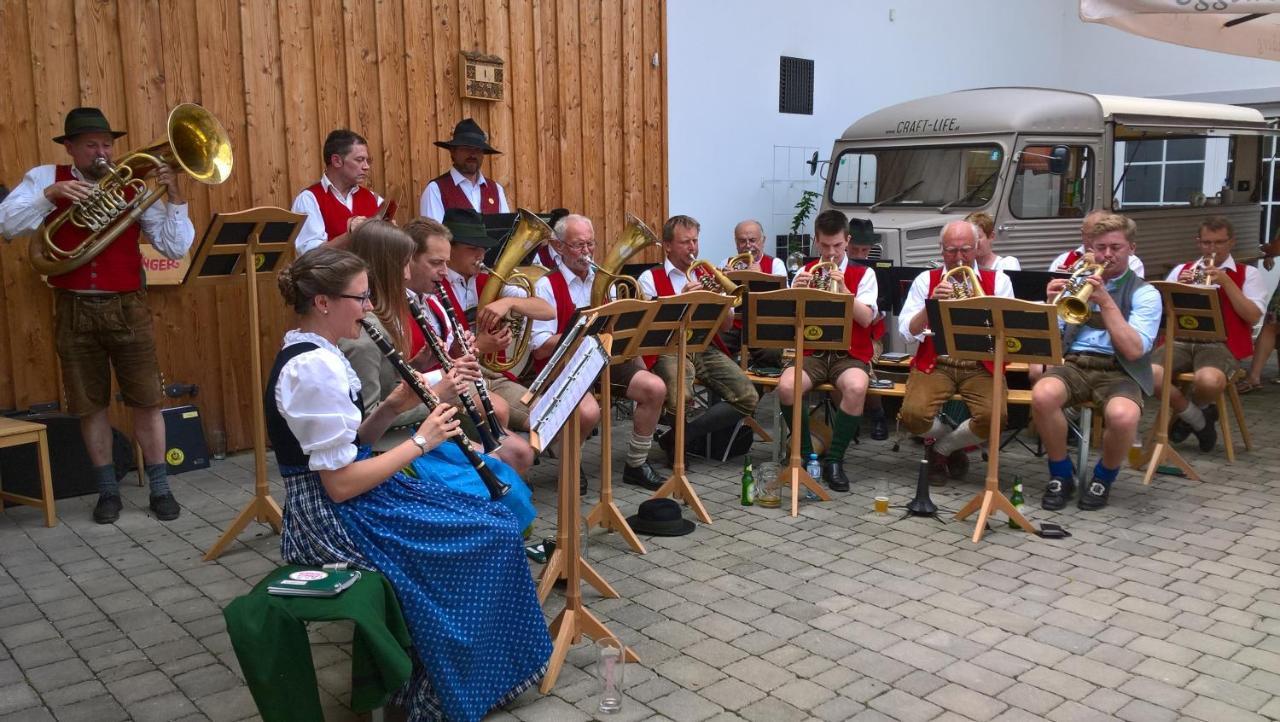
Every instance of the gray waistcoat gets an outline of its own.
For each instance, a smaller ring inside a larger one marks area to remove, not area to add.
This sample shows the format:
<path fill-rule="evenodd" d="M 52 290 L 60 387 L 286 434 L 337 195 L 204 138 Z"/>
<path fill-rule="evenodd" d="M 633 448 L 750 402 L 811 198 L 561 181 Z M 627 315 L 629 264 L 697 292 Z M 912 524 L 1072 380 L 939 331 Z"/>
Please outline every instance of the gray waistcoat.
<path fill-rule="evenodd" d="M 1143 356 L 1131 362 L 1118 353 L 1114 353 L 1116 361 L 1127 374 L 1137 382 L 1145 395 L 1150 396 L 1155 392 L 1150 350 Z M 1119 279 L 1117 287 L 1109 293 L 1116 299 L 1121 315 L 1127 320 L 1132 309 L 1134 294 L 1147 283 L 1130 270 Z M 1075 325 L 1068 325 L 1063 335 L 1064 351 L 1068 352 L 1084 325 L 1099 329 L 1105 328 L 1095 304 L 1090 304 L 1094 312 L 1086 324 Z"/>

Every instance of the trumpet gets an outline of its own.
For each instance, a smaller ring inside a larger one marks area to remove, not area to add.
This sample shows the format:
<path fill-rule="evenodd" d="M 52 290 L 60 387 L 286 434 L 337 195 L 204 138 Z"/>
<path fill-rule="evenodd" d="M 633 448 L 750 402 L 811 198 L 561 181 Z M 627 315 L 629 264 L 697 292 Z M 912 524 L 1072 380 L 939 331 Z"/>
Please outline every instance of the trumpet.
<path fill-rule="evenodd" d="M 1216 252 L 1200 258 L 1190 267 L 1191 279 L 1190 283 L 1194 285 L 1209 285 L 1208 278 L 1208 272 L 1212 270 L 1216 270 Z"/>
<path fill-rule="evenodd" d="M 1102 271 L 1104 264 L 1097 262 L 1092 253 L 1085 253 L 1070 269 L 1071 275 L 1066 284 L 1053 301 L 1060 318 L 1068 324 L 1078 325 L 1087 322 L 1091 315 L 1088 300 L 1094 287 L 1086 282 L 1089 277 Z"/>
<path fill-rule="evenodd" d="M 705 290 L 734 297 L 732 305 L 736 307 L 741 304 L 745 293 L 745 288 L 735 283 L 710 261 L 691 257 L 689 267 L 685 274 L 688 281 L 700 283 Z"/>
<path fill-rule="evenodd" d="M 730 258 L 726 264 L 723 270 L 728 271 L 737 271 L 746 270 L 754 263 L 759 263 L 760 257 L 756 251 L 751 250 L 738 254 Z"/>
<path fill-rule="evenodd" d="M 952 286 L 952 299 L 965 299 L 986 296 L 982 288 L 979 275 L 971 266 L 961 265 L 944 272 L 941 280 L 949 282 Z"/>
<path fill-rule="evenodd" d="M 810 287 L 818 290 L 827 291 L 834 291 L 834 280 L 839 274 L 839 266 L 835 262 L 826 260 L 821 260 L 808 270 L 812 275 L 812 279 L 810 282 Z"/>

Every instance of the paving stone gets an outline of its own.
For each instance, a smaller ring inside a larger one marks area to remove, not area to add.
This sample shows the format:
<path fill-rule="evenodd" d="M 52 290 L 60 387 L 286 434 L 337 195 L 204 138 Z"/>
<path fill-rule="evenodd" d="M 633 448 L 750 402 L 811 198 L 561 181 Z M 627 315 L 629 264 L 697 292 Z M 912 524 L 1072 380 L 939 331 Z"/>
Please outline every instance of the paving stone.
<path fill-rule="evenodd" d="M 1031 713 L 1039 717 L 1043 716 L 1063 702 L 1063 698 L 1055 694 L 1024 683 L 1019 682 L 1008 687 L 998 695 L 998 700 Z M 1005 715 L 1001 715 L 996 718 L 1001 719 Z"/>
<path fill-rule="evenodd" d="M 894 719 L 911 722 L 930 720 L 942 712 L 942 708 L 930 702 L 912 696 L 897 690 L 891 690 L 871 700 L 868 706 Z"/>

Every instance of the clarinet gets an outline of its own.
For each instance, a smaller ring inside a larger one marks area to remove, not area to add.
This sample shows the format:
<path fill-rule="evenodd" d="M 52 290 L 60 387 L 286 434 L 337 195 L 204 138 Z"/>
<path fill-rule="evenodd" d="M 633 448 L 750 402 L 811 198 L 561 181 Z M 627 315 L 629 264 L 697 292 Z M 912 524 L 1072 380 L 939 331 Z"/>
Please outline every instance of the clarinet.
<path fill-rule="evenodd" d="M 426 316 L 426 311 L 417 299 L 411 296 L 408 299 L 410 312 L 446 373 L 452 371 L 455 366 L 453 359 L 449 357 L 444 348 L 444 344 L 430 324 Z M 476 429 L 486 453 L 492 454 L 501 445 L 491 433 L 484 418 L 479 412 L 470 396 L 466 394 L 460 394 L 461 403 Z"/>
<path fill-rule="evenodd" d="M 458 310 L 452 303 L 447 292 L 441 287 L 436 295 L 438 300 L 444 308 L 446 317 L 451 326 L 460 346 L 464 348 L 466 352 L 477 357 L 474 348 L 464 345 L 464 337 L 458 321 Z M 482 379 L 474 383 L 485 411 L 491 434 L 497 438 L 505 435 L 498 420 L 485 384 Z"/>
<path fill-rule="evenodd" d="M 400 353 L 377 327 L 361 318 L 358 322 L 378 347 L 401 377 L 417 395 L 429 411 L 434 411 L 441 403 L 440 399 L 427 387 L 405 361 Z M 500 499 L 510 491 L 510 486 L 501 481 L 487 465 L 482 457 L 478 454 L 459 436 L 449 437 L 463 452 L 482 480 L 489 492 L 492 500 Z"/>

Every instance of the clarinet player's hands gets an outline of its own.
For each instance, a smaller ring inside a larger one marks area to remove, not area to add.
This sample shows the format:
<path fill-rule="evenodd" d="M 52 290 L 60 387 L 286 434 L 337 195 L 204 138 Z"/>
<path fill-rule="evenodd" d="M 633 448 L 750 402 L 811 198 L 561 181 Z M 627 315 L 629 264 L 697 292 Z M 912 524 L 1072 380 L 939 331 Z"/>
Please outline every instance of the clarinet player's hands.
<path fill-rule="evenodd" d="M 389 405 L 396 416 L 413 408 L 422 402 L 415 393 L 405 381 L 401 381 L 386 398 L 382 403 Z M 421 381 L 420 373 L 419 377 Z"/>
<path fill-rule="evenodd" d="M 419 427 L 418 434 L 426 439 L 428 449 L 434 448 L 448 439 L 461 434 L 460 422 L 455 417 L 457 413 L 457 408 L 448 404 L 439 404 Z"/>

